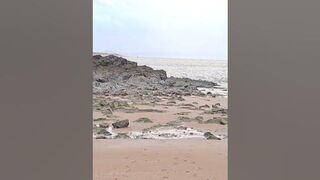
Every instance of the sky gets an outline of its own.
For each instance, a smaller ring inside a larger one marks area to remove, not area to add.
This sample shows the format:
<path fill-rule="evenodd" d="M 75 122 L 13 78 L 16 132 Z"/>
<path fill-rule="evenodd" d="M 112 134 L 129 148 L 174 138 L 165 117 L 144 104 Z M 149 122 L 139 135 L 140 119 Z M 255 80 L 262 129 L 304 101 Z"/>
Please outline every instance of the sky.
<path fill-rule="evenodd" d="M 118 53 L 124 55 L 146 57 L 181 58 L 227 60 L 228 48 L 228 31 L 227 0 L 93 0 L 93 52 L 100 52 Z"/>

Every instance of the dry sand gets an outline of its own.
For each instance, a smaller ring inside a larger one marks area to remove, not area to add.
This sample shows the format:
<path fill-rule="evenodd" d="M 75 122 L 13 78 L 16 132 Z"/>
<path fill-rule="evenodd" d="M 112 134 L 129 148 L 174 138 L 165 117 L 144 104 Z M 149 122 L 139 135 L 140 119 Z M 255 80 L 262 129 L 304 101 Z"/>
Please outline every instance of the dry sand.
<path fill-rule="evenodd" d="M 183 140 L 94 140 L 93 145 L 93 168 L 94 180 L 161 180 L 165 179 L 180 180 L 227 180 L 227 140 L 216 141 L 189 139 Z"/>

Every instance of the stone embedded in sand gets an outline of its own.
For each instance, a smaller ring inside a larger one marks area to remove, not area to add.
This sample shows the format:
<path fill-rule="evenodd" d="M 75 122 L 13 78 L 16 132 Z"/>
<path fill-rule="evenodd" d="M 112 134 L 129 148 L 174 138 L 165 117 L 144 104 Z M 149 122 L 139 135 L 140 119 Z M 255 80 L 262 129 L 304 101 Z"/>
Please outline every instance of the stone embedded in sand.
<path fill-rule="evenodd" d="M 216 108 L 213 108 L 209 110 L 206 110 L 202 113 L 207 114 L 221 114 L 226 115 L 227 113 L 227 109 L 220 108 L 214 107 Z"/>
<path fill-rule="evenodd" d="M 202 121 L 204 118 L 202 116 L 198 116 L 194 118 L 196 121 Z"/>
<path fill-rule="evenodd" d="M 190 122 L 193 120 L 190 118 L 185 116 L 182 116 L 178 117 L 179 120 L 185 122 Z"/>
<path fill-rule="evenodd" d="M 216 140 L 220 140 L 222 139 L 216 136 L 210 132 L 206 132 L 205 134 L 204 132 L 204 137 L 209 140 L 209 139 Z"/>
<path fill-rule="evenodd" d="M 219 123 L 222 125 L 227 125 L 228 124 L 228 120 L 226 118 L 222 118 L 222 120 L 221 118 Z"/>
<path fill-rule="evenodd" d="M 119 133 L 113 138 L 118 139 L 129 139 L 130 137 L 130 135 L 129 137 L 127 133 Z"/>
<path fill-rule="evenodd" d="M 94 139 L 108 139 L 104 136 L 98 136 Z"/>
<path fill-rule="evenodd" d="M 164 113 L 165 111 L 164 110 L 152 109 L 138 109 L 138 112 L 151 112 Z"/>
<path fill-rule="evenodd" d="M 142 118 L 140 118 L 133 122 L 144 123 L 153 123 L 153 121 L 148 118 L 144 117 Z"/>
<path fill-rule="evenodd" d="M 214 124 L 212 123 L 217 124 L 219 123 L 218 119 L 208 119 L 208 120 L 201 122 L 204 124 Z"/>
<path fill-rule="evenodd" d="M 210 106 L 206 104 L 198 107 L 200 108 L 198 109 L 209 108 L 210 108 Z"/>
<path fill-rule="evenodd" d="M 112 123 L 112 126 L 115 128 L 124 128 L 128 127 L 129 123 L 129 121 L 127 120 L 120 120 L 122 121 L 118 121 L 114 123 Z"/>
<path fill-rule="evenodd" d="M 219 103 L 215 103 L 217 104 L 212 105 L 212 108 L 216 108 L 222 105 Z"/>
<path fill-rule="evenodd" d="M 201 123 L 208 124 L 214 124 L 212 123 L 216 124 L 227 125 L 228 123 L 228 122 L 227 118 L 212 118 L 214 119 L 210 119 L 206 121 L 204 121 Z"/>
<path fill-rule="evenodd" d="M 99 126 L 97 127 L 104 128 L 108 128 L 109 126 L 109 124 L 107 123 L 102 123 L 97 125 Z"/>
<path fill-rule="evenodd" d="M 167 102 L 168 106 L 170 104 L 176 104 L 176 102 L 174 101 L 169 101 Z"/>
<path fill-rule="evenodd" d="M 191 112 L 178 112 L 180 113 L 176 113 L 175 115 L 187 115 Z"/>
<path fill-rule="evenodd" d="M 185 103 L 182 103 L 178 105 L 180 106 L 193 107 L 195 107 L 195 105 L 191 104 L 186 103 L 188 104 Z"/>
<path fill-rule="evenodd" d="M 100 135 L 109 136 L 113 135 L 104 128 L 99 128 L 101 127 L 95 129 L 94 127 L 94 130 L 95 134 Z"/>
<path fill-rule="evenodd" d="M 103 121 L 107 119 L 105 118 L 96 118 L 98 119 L 94 119 L 94 121 Z"/>

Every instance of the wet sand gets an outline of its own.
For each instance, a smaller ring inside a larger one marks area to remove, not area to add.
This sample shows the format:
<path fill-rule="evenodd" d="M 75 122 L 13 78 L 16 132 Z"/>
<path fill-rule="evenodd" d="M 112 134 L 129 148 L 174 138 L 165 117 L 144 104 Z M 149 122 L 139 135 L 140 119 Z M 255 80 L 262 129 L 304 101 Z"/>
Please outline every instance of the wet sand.
<path fill-rule="evenodd" d="M 139 140 L 111 139 L 107 140 L 93 140 L 93 180 L 161 180 L 165 179 L 180 180 L 227 180 L 227 140 L 214 141 L 198 139 L 168 140 Z"/>

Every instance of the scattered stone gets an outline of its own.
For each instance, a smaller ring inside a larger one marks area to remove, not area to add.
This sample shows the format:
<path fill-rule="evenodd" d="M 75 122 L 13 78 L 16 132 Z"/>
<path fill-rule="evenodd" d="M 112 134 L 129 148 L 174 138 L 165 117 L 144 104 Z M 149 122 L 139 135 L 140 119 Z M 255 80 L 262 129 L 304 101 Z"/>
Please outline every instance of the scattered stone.
<path fill-rule="evenodd" d="M 164 113 L 165 111 L 164 110 L 152 109 L 138 109 L 138 112 L 151 112 Z"/>
<path fill-rule="evenodd" d="M 97 127 L 104 128 L 108 128 L 109 126 L 109 124 L 107 123 L 100 123 L 102 124 L 97 124 Z"/>
<path fill-rule="evenodd" d="M 210 108 L 210 106 L 206 104 L 198 107 L 200 108 L 198 109 L 209 108 Z"/>
<path fill-rule="evenodd" d="M 124 128 L 128 127 L 129 123 L 129 121 L 127 120 L 120 120 L 122 121 L 118 121 L 114 123 L 112 123 L 112 126 L 115 128 Z"/>
<path fill-rule="evenodd" d="M 192 104 L 198 104 L 198 102 L 192 102 Z"/>
<path fill-rule="evenodd" d="M 199 122 L 203 120 L 204 118 L 202 116 L 199 116 L 195 117 L 195 120 L 199 121 Z"/>
<path fill-rule="evenodd" d="M 175 115 L 187 115 L 191 112 L 178 112 L 180 113 L 176 113 Z"/>
<path fill-rule="evenodd" d="M 204 124 L 214 124 L 212 123 L 216 124 L 227 125 L 228 123 L 228 122 L 227 118 L 212 118 L 214 119 L 210 119 L 206 121 L 201 122 Z"/>
<path fill-rule="evenodd" d="M 113 135 L 104 128 L 98 128 L 97 127 L 96 132 L 95 134 L 100 135 L 109 136 Z"/>
<path fill-rule="evenodd" d="M 180 101 L 185 101 L 185 99 L 181 96 L 180 96 L 176 99 Z"/>
<path fill-rule="evenodd" d="M 182 109 L 193 110 L 198 110 L 198 108 L 196 107 L 183 106 L 178 108 Z"/>
<path fill-rule="evenodd" d="M 183 122 L 196 122 L 201 123 L 203 121 L 203 117 L 202 116 L 198 116 L 194 118 L 192 118 L 184 116 L 181 116 L 177 118 L 179 119 L 179 120 Z"/>
<path fill-rule="evenodd" d="M 190 118 L 185 116 L 182 116 L 178 117 L 179 120 L 183 122 L 190 122 L 193 120 Z"/>
<path fill-rule="evenodd" d="M 215 103 L 217 104 L 212 105 L 212 108 L 216 108 L 221 106 L 221 104 L 219 103 Z"/>
<path fill-rule="evenodd" d="M 219 108 L 213 108 L 209 110 L 206 110 L 202 113 L 207 114 L 222 114 L 226 115 L 227 113 L 227 109 Z"/>
<path fill-rule="evenodd" d="M 222 139 L 216 136 L 210 132 L 206 132 L 205 134 L 204 132 L 204 137 L 209 140 L 212 140 L 210 139 L 215 140 L 220 140 Z"/>
<path fill-rule="evenodd" d="M 176 102 L 174 101 L 169 101 L 167 102 L 168 106 L 170 104 L 176 104 Z"/>
<path fill-rule="evenodd" d="M 228 123 L 228 122 L 227 118 L 224 118 L 220 119 L 220 124 L 223 125 L 227 125 Z"/>
<path fill-rule="evenodd" d="M 107 137 L 103 136 L 99 136 L 95 137 L 95 139 L 107 139 Z"/>
<path fill-rule="evenodd" d="M 130 139 L 130 136 L 126 133 L 119 133 L 113 138 L 118 139 Z"/>
<path fill-rule="evenodd" d="M 140 118 L 133 122 L 142 123 L 153 123 L 153 121 L 148 118 L 144 117 L 142 118 Z"/>
<path fill-rule="evenodd" d="M 98 118 L 94 119 L 94 121 L 104 121 L 108 119 L 105 118 Z"/>
<path fill-rule="evenodd" d="M 177 126 L 181 125 L 181 121 L 177 120 L 173 121 L 171 121 L 165 124 L 167 125 L 176 127 Z"/>

